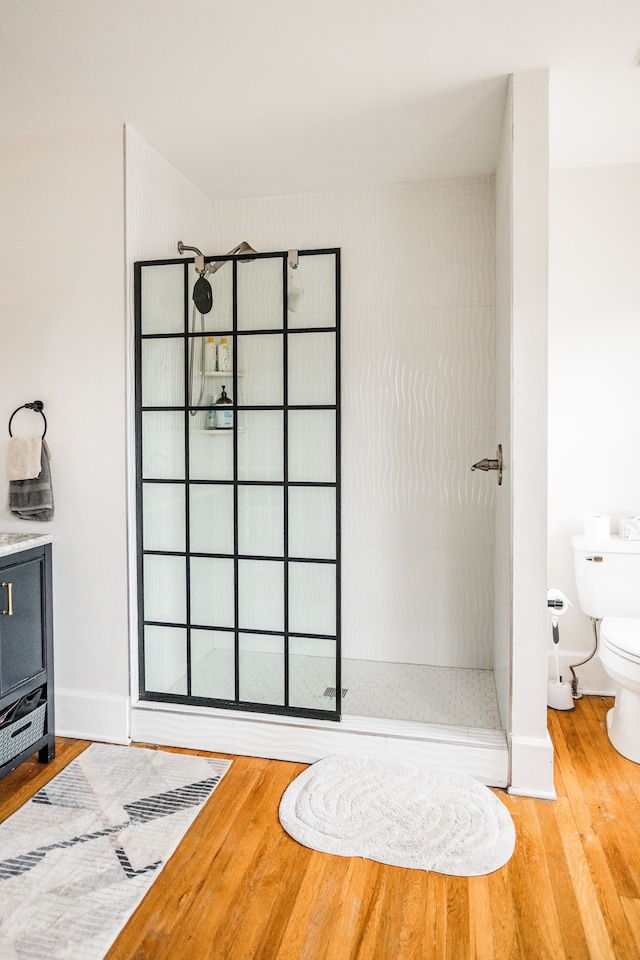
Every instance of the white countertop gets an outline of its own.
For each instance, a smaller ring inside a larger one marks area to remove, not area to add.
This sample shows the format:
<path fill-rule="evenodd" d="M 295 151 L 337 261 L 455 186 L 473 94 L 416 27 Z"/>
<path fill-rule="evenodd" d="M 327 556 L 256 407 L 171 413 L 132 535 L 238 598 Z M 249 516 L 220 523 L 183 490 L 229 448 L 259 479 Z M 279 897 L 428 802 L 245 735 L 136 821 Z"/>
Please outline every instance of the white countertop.
<path fill-rule="evenodd" d="M 0 533 L 0 557 L 6 556 L 46 544 L 54 541 L 54 536 L 49 534 L 27 533 Z"/>

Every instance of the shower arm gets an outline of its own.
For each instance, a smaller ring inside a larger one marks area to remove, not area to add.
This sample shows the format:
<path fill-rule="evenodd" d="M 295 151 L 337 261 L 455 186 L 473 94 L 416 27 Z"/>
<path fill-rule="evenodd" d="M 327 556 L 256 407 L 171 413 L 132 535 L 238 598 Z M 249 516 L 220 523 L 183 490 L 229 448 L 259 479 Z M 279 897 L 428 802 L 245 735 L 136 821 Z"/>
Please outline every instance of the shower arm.
<path fill-rule="evenodd" d="M 205 264 L 204 255 L 197 247 L 186 245 L 181 241 L 178 241 L 178 251 L 180 255 L 187 251 L 195 252 L 196 256 L 194 265 L 197 272 L 204 278 L 215 273 L 223 266 L 225 261 L 219 261 L 212 264 Z M 238 253 L 242 253 L 246 252 L 255 254 L 256 252 L 246 241 L 242 241 L 224 256 L 232 256 Z"/>

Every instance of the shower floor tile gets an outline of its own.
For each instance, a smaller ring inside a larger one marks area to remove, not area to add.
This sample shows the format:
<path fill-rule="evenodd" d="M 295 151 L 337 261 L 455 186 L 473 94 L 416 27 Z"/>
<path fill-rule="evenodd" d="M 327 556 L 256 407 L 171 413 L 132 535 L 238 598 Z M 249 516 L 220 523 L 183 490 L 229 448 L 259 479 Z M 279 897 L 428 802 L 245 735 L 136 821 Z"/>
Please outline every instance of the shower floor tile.
<path fill-rule="evenodd" d="M 342 663 L 342 715 L 380 718 L 501 730 L 493 672 L 486 670 L 344 659 Z M 334 697 L 325 695 L 328 688 L 335 687 L 332 661 L 326 657 L 290 655 L 290 688 L 292 705 L 314 709 L 331 709 L 335 703 Z M 251 702 L 283 704 L 283 657 L 279 654 L 256 651 L 249 656 L 245 653 L 241 665 L 241 698 Z M 231 650 L 215 650 L 194 665 L 195 695 L 224 699 L 233 699 L 234 656 Z M 184 678 L 175 688 L 175 692 L 185 691 Z"/>

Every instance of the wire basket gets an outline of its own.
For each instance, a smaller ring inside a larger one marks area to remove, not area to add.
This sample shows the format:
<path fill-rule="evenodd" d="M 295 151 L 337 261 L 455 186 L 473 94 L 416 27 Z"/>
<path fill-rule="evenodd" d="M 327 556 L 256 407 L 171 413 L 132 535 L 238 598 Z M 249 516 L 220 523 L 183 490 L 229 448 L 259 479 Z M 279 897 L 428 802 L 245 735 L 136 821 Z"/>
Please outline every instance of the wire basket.
<path fill-rule="evenodd" d="M 21 753 L 43 736 L 46 711 L 46 701 L 30 713 L 20 718 L 4 727 L 0 728 L 0 766 L 6 763 Z"/>

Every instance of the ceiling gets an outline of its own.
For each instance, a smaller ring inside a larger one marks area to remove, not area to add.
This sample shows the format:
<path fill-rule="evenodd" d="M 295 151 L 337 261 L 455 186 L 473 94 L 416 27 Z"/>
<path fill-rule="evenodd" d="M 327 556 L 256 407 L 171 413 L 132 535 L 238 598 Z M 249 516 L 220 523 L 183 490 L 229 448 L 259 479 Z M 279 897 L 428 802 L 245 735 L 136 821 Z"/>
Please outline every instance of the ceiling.
<path fill-rule="evenodd" d="M 495 165 L 499 126 L 508 74 L 525 70 L 551 67 L 551 166 L 563 167 L 640 162 L 640 7 L 635 0 L 379 0 L 77 0 L 1 0 L 0 13 L 0 137 L 22 136 L 125 121 L 211 197 L 250 196 L 491 172 Z"/>

